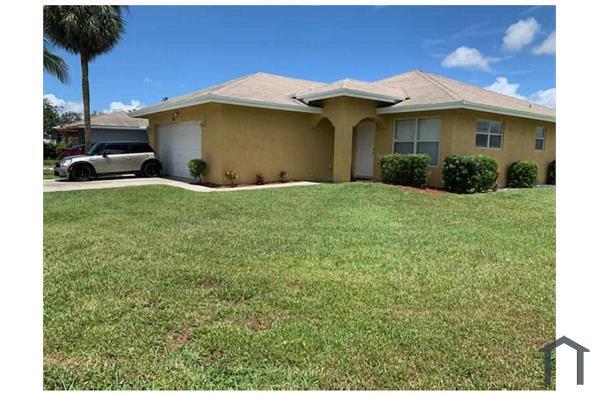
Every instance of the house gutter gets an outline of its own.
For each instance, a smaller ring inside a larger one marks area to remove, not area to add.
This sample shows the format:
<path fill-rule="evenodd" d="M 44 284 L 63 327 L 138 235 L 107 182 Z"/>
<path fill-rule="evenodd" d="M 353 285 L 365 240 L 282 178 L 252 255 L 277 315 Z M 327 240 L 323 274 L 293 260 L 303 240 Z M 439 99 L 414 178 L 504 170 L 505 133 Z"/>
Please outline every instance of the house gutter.
<path fill-rule="evenodd" d="M 408 105 L 400 107 L 387 107 L 376 109 L 376 114 L 388 114 L 412 112 L 423 111 L 446 110 L 447 109 L 464 109 L 494 113 L 499 114 L 532 119 L 552 122 L 556 122 L 556 116 L 538 114 L 526 111 L 508 109 L 500 107 L 475 103 L 463 100 L 457 101 L 428 105 Z"/>

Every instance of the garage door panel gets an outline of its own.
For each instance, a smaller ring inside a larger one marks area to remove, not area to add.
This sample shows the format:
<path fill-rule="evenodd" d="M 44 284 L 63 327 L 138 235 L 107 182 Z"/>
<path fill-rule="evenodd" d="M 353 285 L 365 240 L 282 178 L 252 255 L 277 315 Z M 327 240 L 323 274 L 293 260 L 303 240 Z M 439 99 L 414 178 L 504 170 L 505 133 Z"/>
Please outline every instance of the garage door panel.
<path fill-rule="evenodd" d="M 201 158 L 201 126 L 197 123 L 174 123 L 176 124 L 158 125 L 159 158 L 163 165 L 163 173 L 175 177 L 190 178 L 188 167 L 188 163 L 190 159 L 194 159 Z"/>

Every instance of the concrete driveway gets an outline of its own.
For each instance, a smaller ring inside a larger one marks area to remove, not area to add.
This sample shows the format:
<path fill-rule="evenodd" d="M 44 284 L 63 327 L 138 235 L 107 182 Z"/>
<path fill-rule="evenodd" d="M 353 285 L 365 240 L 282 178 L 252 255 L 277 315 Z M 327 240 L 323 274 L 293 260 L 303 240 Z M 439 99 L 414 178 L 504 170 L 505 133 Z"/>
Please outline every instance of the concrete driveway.
<path fill-rule="evenodd" d="M 76 190 L 99 189 L 122 187 L 127 187 L 149 185 L 164 185 L 181 188 L 196 192 L 223 192 L 245 190 L 265 189 L 286 187 L 312 185 L 318 185 L 318 183 L 304 181 L 298 182 L 292 182 L 281 184 L 270 184 L 228 188 L 211 188 L 203 186 L 190 184 L 186 182 L 163 178 L 141 178 L 130 176 L 101 179 L 84 182 L 75 182 L 62 179 L 58 179 L 44 180 L 43 188 L 43 192 L 71 191 Z"/>

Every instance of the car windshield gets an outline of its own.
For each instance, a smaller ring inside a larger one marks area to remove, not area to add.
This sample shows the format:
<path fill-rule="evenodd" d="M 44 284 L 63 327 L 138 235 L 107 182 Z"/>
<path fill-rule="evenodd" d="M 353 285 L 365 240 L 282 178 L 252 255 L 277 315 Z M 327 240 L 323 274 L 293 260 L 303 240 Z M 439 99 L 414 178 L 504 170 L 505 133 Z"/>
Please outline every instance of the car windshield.
<path fill-rule="evenodd" d="M 98 155 L 102 154 L 103 149 L 105 144 L 103 143 L 95 143 L 84 153 L 87 155 Z"/>

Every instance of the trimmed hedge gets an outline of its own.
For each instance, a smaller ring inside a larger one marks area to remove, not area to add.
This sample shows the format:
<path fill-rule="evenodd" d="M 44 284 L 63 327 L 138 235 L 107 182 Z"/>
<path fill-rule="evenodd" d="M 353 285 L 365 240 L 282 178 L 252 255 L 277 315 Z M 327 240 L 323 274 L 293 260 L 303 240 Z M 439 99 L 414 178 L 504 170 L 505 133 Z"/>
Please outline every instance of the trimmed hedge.
<path fill-rule="evenodd" d="M 537 184 L 538 170 L 537 163 L 529 160 L 521 160 L 511 164 L 508 169 L 508 179 L 507 186 L 510 188 L 532 188 Z"/>
<path fill-rule="evenodd" d="M 442 175 L 445 187 L 449 191 L 456 193 L 474 193 L 483 192 L 496 188 L 496 182 L 498 175 L 497 171 L 498 167 L 497 163 L 493 158 L 483 155 L 449 155 L 444 160 Z"/>
<path fill-rule="evenodd" d="M 428 174 L 427 168 L 430 162 L 429 156 L 422 154 L 411 154 L 407 155 L 401 154 L 389 154 L 380 157 L 379 163 L 381 168 L 382 182 L 389 184 L 395 184 L 419 187 L 426 187 Z"/>
<path fill-rule="evenodd" d="M 547 171 L 547 178 L 546 183 L 549 185 L 556 185 L 556 161 L 554 160 L 549 163 Z"/>

